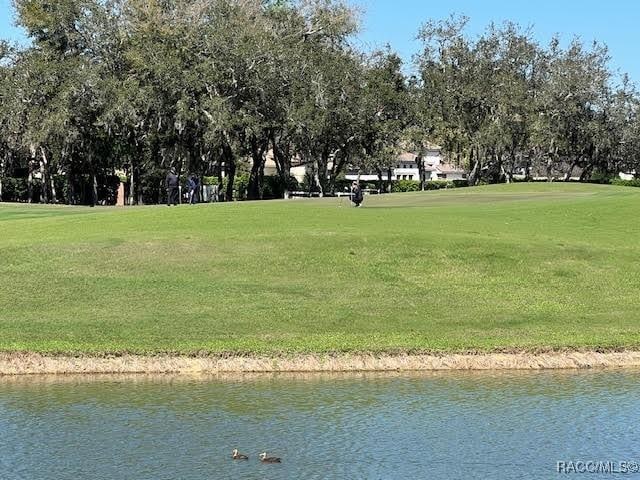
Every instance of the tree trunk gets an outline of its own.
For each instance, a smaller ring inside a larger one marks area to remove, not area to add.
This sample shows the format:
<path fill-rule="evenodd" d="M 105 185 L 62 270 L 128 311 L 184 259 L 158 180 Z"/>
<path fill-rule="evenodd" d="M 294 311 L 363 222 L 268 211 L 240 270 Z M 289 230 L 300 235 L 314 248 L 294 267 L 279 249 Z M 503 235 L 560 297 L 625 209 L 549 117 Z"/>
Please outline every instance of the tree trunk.
<path fill-rule="evenodd" d="M 594 163 L 589 163 L 583 170 L 579 179 L 580 182 L 584 182 L 589 179 L 592 171 L 594 167 Z"/>
<path fill-rule="evenodd" d="M 571 179 L 572 174 L 574 170 L 578 163 L 578 160 L 574 160 L 571 164 L 569 169 L 566 174 L 564 178 L 564 182 L 569 182 Z"/>
<path fill-rule="evenodd" d="M 494 147 L 492 156 L 497 167 L 497 174 L 493 179 L 494 183 L 502 183 L 504 180 L 506 183 L 506 174 L 503 163 L 503 155 L 501 150 Z"/>
<path fill-rule="evenodd" d="M 469 176 L 468 183 L 469 186 L 473 186 L 477 185 L 478 181 L 478 178 L 481 166 L 479 160 L 475 160 L 474 166 Z"/>
<path fill-rule="evenodd" d="M 531 174 L 531 162 L 532 164 L 531 156 L 529 155 L 526 160 L 525 167 L 525 178 L 524 180 L 529 183 L 532 179 Z M 534 153 L 535 155 L 535 151 L 534 149 Z"/>
<path fill-rule="evenodd" d="M 47 178 L 46 157 L 43 156 L 39 162 L 41 180 L 40 203 L 48 203 L 48 193 L 47 182 L 48 178 Z"/>
<path fill-rule="evenodd" d="M 97 188 L 98 186 L 97 181 L 97 177 L 94 170 L 93 172 L 92 170 L 91 177 L 91 193 L 90 206 L 93 207 L 98 203 L 98 193 Z"/>
<path fill-rule="evenodd" d="M 474 166 L 470 173 L 468 181 L 468 186 L 473 186 L 477 185 L 481 171 L 481 161 L 478 148 L 471 147 L 471 153 L 470 164 L 473 164 Z"/>
<path fill-rule="evenodd" d="M 57 195 L 57 191 L 55 185 L 55 180 L 53 174 L 52 175 L 50 170 L 49 180 L 50 180 L 51 200 L 53 204 L 57 204 L 58 202 Z"/>
<path fill-rule="evenodd" d="M 230 202 L 234 200 L 233 191 L 234 193 L 234 186 L 236 171 L 236 167 L 235 162 L 236 161 L 232 160 L 227 163 L 227 188 L 225 194 L 225 199 Z"/>
<path fill-rule="evenodd" d="M 336 192 L 336 184 L 337 178 L 343 170 L 349 159 L 348 155 L 346 154 L 339 155 L 340 151 L 336 151 L 333 156 L 333 164 L 330 173 L 329 178 L 328 191 L 334 196 Z M 337 159 L 340 158 L 340 160 Z"/>
<path fill-rule="evenodd" d="M 324 194 L 323 189 L 320 179 L 320 174 L 319 170 L 320 170 L 319 162 L 316 160 L 314 160 L 313 169 L 313 181 L 317 187 L 319 191 L 319 197 L 323 198 Z"/>
<path fill-rule="evenodd" d="M 250 174 L 248 189 L 248 194 L 247 196 L 249 200 L 258 200 L 262 198 L 262 187 L 264 175 L 265 159 L 264 153 L 266 149 L 266 145 L 257 143 L 259 142 L 253 136 L 251 140 L 252 158 L 252 166 Z"/>
<path fill-rule="evenodd" d="M 512 183 L 512 179 L 505 169 L 503 164 L 501 164 L 500 167 L 501 175 L 504 179 L 506 184 L 510 184 Z"/>
<path fill-rule="evenodd" d="M 136 178 L 138 179 L 137 198 L 137 205 L 142 205 L 144 204 L 143 197 L 143 191 L 141 187 L 142 187 L 140 180 L 142 175 L 141 174 L 140 170 L 141 168 L 139 164 L 136 170 Z"/>
<path fill-rule="evenodd" d="M 288 143 L 285 142 L 285 146 L 281 146 L 279 142 L 277 141 L 275 131 L 272 131 L 270 136 L 273 150 L 274 161 L 275 161 L 277 170 L 284 188 L 284 193 L 283 195 L 285 199 L 289 199 L 289 188 L 288 190 L 291 168 L 291 157 L 289 153 L 289 148 Z"/>
<path fill-rule="evenodd" d="M 546 166 L 546 170 L 547 182 L 553 182 L 553 171 L 552 173 L 553 165 L 553 160 L 551 156 L 549 156 L 547 160 Z"/>
<path fill-rule="evenodd" d="M 221 201 L 221 195 L 224 179 L 222 163 L 222 157 L 219 157 L 216 163 L 216 174 L 218 183 L 216 190 L 215 188 L 216 196 L 215 201 L 217 202 Z"/>
<path fill-rule="evenodd" d="M 378 167 L 376 167 L 376 169 L 378 176 L 378 187 L 379 193 L 382 193 L 384 188 L 384 185 L 382 175 L 382 169 Z"/>
<path fill-rule="evenodd" d="M 129 206 L 133 206 L 135 203 L 135 193 L 136 185 L 135 170 L 134 163 L 133 159 L 130 166 L 129 187 L 129 193 L 127 203 Z"/>
<path fill-rule="evenodd" d="M 233 192 L 235 179 L 236 169 L 236 164 L 233 152 L 231 147 L 226 141 L 223 146 L 223 157 L 225 161 L 225 165 L 227 177 L 227 186 L 225 194 L 225 199 L 230 202 L 233 201 Z"/>
<path fill-rule="evenodd" d="M 3 182 L 5 171 L 5 161 L 6 157 L 4 155 L 0 160 L 0 202 L 2 202 L 3 196 Z"/>
<path fill-rule="evenodd" d="M 27 181 L 28 191 L 28 203 L 33 203 L 33 162 L 29 161 L 28 172 L 28 177 Z"/>
<path fill-rule="evenodd" d="M 417 157 L 417 163 L 419 172 L 420 182 L 420 187 L 421 191 L 425 191 L 426 178 L 425 171 L 424 160 L 422 156 Z"/>
<path fill-rule="evenodd" d="M 66 173 L 66 178 L 68 190 L 68 194 L 67 203 L 69 205 L 74 205 L 75 203 L 76 194 L 75 187 L 72 174 L 71 168 L 70 166 Z"/>
<path fill-rule="evenodd" d="M 41 158 L 41 163 L 43 167 L 43 176 L 42 180 L 43 186 L 43 191 L 46 192 L 48 187 L 50 189 L 51 195 L 50 199 L 53 204 L 57 203 L 56 192 L 53 175 L 52 176 L 51 170 L 50 163 L 47 157 L 45 148 L 40 146 Z M 45 203 L 49 203 L 48 202 L 47 194 L 45 192 Z"/>

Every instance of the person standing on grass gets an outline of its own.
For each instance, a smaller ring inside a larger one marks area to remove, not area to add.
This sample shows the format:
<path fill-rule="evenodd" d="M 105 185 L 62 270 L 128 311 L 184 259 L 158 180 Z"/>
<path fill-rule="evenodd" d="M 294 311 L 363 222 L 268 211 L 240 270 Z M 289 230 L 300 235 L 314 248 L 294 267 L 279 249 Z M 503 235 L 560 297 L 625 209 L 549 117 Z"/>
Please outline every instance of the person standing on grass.
<path fill-rule="evenodd" d="M 187 184 L 189 196 L 189 203 L 192 205 L 197 203 L 198 184 L 198 180 L 195 175 L 191 175 L 188 179 Z"/>
<path fill-rule="evenodd" d="M 358 182 L 354 181 L 352 185 L 351 194 L 352 201 L 356 207 L 359 207 L 363 202 L 363 192 Z"/>
<path fill-rule="evenodd" d="M 171 168 L 166 178 L 167 198 L 167 206 L 179 204 L 179 178 L 174 168 Z"/>

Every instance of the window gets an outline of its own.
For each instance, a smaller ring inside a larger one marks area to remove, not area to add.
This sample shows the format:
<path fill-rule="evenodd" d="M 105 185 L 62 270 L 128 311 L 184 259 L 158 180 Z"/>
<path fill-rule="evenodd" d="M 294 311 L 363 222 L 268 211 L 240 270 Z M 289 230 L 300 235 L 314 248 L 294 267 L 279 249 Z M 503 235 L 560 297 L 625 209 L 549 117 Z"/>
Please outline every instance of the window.
<path fill-rule="evenodd" d="M 413 180 L 413 175 L 409 175 L 409 180 Z"/>

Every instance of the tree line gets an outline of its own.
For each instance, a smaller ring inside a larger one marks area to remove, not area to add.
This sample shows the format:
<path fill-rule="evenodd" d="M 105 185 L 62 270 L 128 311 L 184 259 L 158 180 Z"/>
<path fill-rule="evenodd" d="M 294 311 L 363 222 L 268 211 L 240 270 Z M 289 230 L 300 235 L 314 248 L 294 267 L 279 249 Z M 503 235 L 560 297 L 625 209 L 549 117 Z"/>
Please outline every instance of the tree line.
<path fill-rule="evenodd" d="M 418 34 L 423 48 L 408 68 L 390 48 L 370 53 L 355 48 L 352 41 L 358 29 L 357 13 L 349 4 L 334 0 L 14 0 L 18 23 L 30 39 L 24 46 L 0 42 L 0 199 L 74 203 L 113 201 L 114 186 L 125 180 L 130 204 L 162 202 L 167 169 L 214 179 L 231 201 L 240 184 L 249 200 L 282 195 L 296 184 L 290 173 L 292 162 L 308 166 L 307 188 L 326 194 L 334 193 L 347 169 L 378 173 L 381 185 L 393 167 L 398 151 L 424 152 L 430 142 L 440 144 L 450 162 L 468 169 L 471 184 L 529 179 L 537 175 L 568 180 L 577 174 L 582 181 L 638 168 L 640 132 L 637 114 L 640 97 L 631 81 L 610 69 L 608 50 L 601 44 L 586 45 L 577 39 L 564 47 L 556 37 L 546 46 L 535 40 L 532 31 L 511 23 L 489 26 L 482 35 L 468 36 L 464 16 L 426 22 Z M 264 174 L 267 157 L 275 162 L 277 175 L 268 179 Z"/>

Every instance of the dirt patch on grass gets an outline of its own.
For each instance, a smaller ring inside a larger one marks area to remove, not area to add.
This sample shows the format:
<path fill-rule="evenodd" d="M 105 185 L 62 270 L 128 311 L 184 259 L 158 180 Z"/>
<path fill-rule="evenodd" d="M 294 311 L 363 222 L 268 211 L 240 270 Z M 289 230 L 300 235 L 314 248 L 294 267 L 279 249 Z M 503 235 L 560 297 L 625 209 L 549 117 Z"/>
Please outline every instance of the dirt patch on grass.
<path fill-rule="evenodd" d="M 71 374 L 100 374 L 163 373 L 186 374 L 200 373 L 204 374 L 264 372 L 340 372 L 478 370 L 515 370 L 578 369 L 614 367 L 640 367 L 640 351 L 612 352 L 569 352 L 418 355 L 384 355 L 362 354 L 318 355 L 305 355 L 274 357 L 228 357 L 140 356 L 132 355 L 96 357 L 86 356 L 51 356 L 29 353 L 0 353 L 0 375 Z"/>

